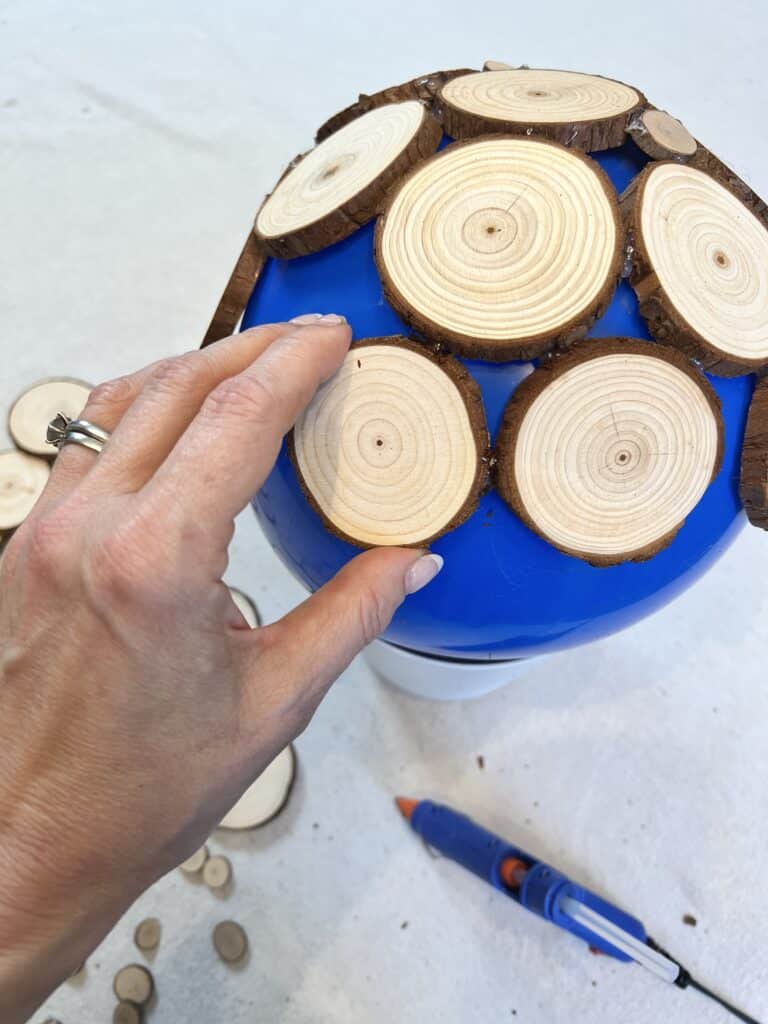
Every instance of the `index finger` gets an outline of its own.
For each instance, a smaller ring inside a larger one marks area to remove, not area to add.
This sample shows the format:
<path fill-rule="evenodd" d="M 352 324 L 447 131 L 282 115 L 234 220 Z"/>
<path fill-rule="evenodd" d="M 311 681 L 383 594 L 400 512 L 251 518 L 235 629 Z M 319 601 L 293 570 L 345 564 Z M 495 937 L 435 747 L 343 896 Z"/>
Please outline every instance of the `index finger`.
<path fill-rule="evenodd" d="M 293 330 L 272 343 L 246 370 L 224 381 L 212 391 L 159 470 L 145 488 L 146 497 L 178 510 L 182 521 L 189 518 L 213 524 L 231 520 L 245 507 L 272 469 L 284 437 L 319 388 L 340 366 L 351 342 L 351 329 L 344 319 L 333 315 L 295 324 Z"/>

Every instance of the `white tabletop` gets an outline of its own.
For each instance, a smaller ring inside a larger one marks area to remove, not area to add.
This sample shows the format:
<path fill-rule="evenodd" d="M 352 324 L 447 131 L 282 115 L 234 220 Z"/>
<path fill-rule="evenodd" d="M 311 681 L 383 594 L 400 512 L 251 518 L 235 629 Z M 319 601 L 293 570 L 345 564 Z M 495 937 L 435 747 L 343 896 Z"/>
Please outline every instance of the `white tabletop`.
<path fill-rule="evenodd" d="M 665 610 L 621 635 L 535 664 L 508 689 L 470 704 L 442 705 L 413 700 L 376 682 L 362 660 L 349 670 L 297 744 L 301 773 L 289 806 L 275 822 L 251 835 L 211 839 L 233 862 L 237 886 L 225 902 L 175 871 L 144 896 L 90 960 L 84 979 L 64 984 L 34 1020 L 53 1014 L 67 1024 L 96 1024 L 111 1019 L 113 973 L 140 956 L 130 942 L 134 924 L 151 913 L 163 920 L 163 941 L 152 964 L 159 994 L 151 1021 L 407 1024 L 507 1021 L 566 1024 L 727 1021 L 725 1013 L 693 992 L 670 989 L 638 969 L 589 955 L 583 944 L 519 909 L 447 861 L 431 859 L 393 810 L 395 792 L 447 799 L 643 918 L 652 934 L 699 975 L 754 1014 L 768 1016 L 768 898 L 763 873 L 768 838 L 768 688 L 765 681 L 768 536 L 748 528 L 705 580 Z M 768 16 L 762 3 L 545 3 L 416 4 L 398 0 L 372 7 L 343 0 L 282 5 L 125 0 L 121 5 L 8 0 L 0 8 L 0 129 L 3 151 L 1 283 L 4 333 L 0 400 L 6 404 L 33 379 L 60 373 L 98 381 L 198 343 L 260 198 L 323 119 L 357 95 L 435 68 L 478 64 L 488 58 L 605 73 L 636 84 L 743 174 L 758 191 L 768 195 L 768 137 L 765 132 Z M 303 597 L 245 513 L 238 524 L 228 580 L 253 595 L 268 621 Z M 228 916 L 247 928 L 252 955 L 243 969 L 226 969 L 212 952 L 210 930 Z"/>

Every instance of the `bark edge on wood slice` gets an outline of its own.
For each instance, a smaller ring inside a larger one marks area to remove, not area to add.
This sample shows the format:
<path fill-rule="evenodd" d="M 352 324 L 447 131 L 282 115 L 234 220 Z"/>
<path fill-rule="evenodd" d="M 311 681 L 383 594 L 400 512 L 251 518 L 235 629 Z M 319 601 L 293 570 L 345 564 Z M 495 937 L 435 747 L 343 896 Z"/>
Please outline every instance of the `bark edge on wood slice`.
<path fill-rule="evenodd" d="M 496 445 L 495 483 L 503 499 L 527 526 L 555 548 L 598 567 L 647 560 L 669 545 L 720 469 L 724 447 L 724 430 L 718 397 L 704 375 L 677 350 L 629 337 L 582 340 L 568 353 L 548 359 L 518 386 L 505 409 Z M 670 452 L 654 447 L 654 442 L 667 447 L 676 440 L 677 448 Z M 555 467 L 546 462 L 558 451 Z M 660 388 L 665 402 L 657 400 Z M 577 402 L 587 403 L 581 412 Z"/>
<path fill-rule="evenodd" d="M 655 160 L 675 159 L 679 161 L 690 160 L 696 153 L 698 145 L 696 140 L 680 121 L 665 111 L 652 107 L 648 107 L 632 116 L 628 125 L 628 132 L 638 147 L 650 157 Z"/>
<path fill-rule="evenodd" d="M 17 447 L 28 453 L 41 456 L 54 457 L 57 451 L 46 440 L 47 426 L 61 412 L 71 420 L 81 416 L 92 386 L 81 380 L 67 377 L 51 377 L 35 382 L 17 397 L 11 407 L 8 416 L 8 432 Z"/>
<path fill-rule="evenodd" d="M 495 134 L 452 144 L 414 168 L 391 194 L 375 228 L 374 252 L 385 297 L 412 329 L 467 358 L 500 361 L 532 359 L 554 348 L 565 348 L 582 337 L 609 306 L 622 272 L 625 255 L 625 235 L 617 196 L 607 175 L 590 157 L 549 140 Z M 570 245 L 536 245 L 536 232 L 547 237 L 556 225 L 571 232 Z M 582 260 L 582 247 L 589 247 L 590 260 Z"/>
<path fill-rule="evenodd" d="M 50 463 L 44 458 L 14 449 L 0 451 L 0 531 L 12 530 L 21 525 L 31 511 L 44 489 L 51 472 Z"/>
<path fill-rule="evenodd" d="M 288 450 L 305 498 L 330 532 L 355 546 L 424 546 L 462 524 L 475 511 L 487 478 L 489 440 L 480 388 L 459 361 L 399 335 L 364 339 L 353 344 L 338 373 L 322 386 L 288 437 Z M 417 508 L 409 510 L 408 496 L 398 496 L 396 486 L 405 471 L 410 486 L 419 488 Z M 348 406 L 352 395 L 360 404 L 361 389 L 371 389 L 362 411 Z M 356 471 L 347 486 L 339 473 L 342 462 L 345 472 Z M 414 406 L 421 408 L 418 422 L 409 417 Z"/>
<path fill-rule="evenodd" d="M 472 73 L 473 69 L 462 68 L 428 73 L 394 86 L 389 87 L 369 95 L 361 94 L 356 102 L 338 112 L 321 125 L 316 134 L 315 141 L 320 143 L 350 122 L 378 107 L 395 102 L 402 102 L 408 100 L 419 100 L 428 106 L 432 104 L 439 89 L 444 83 L 457 76 Z"/>
<path fill-rule="evenodd" d="M 648 164 L 622 195 L 621 205 L 627 229 L 627 250 L 631 266 L 629 279 L 638 299 L 640 311 L 656 341 L 677 347 L 711 373 L 731 377 L 755 371 L 768 364 L 768 229 L 765 218 L 755 214 L 723 181 L 691 163 L 665 161 Z M 743 294 L 753 295 L 749 302 L 742 301 Z"/>
<path fill-rule="evenodd" d="M 115 975 L 113 981 L 113 991 L 119 1001 L 126 1001 L 139 1006 L 144 1006 L 149 1002 L 154 990 L 154 980 L 152 974 L 147 967 L 139 964 L 129 964 L 119 970 Z"/>
<path fill-rule="evenodd" d="M 246 306 L 262 272 L 266 263 L 267 257 L 260 240 L 251 228 L 214 313 L 200 347 L 203 348 L 234 333 L 239 325 Z"/>
<path fill-rule="evenodd" d="M 278 816 L 288 803 L 296 778 L 297 761 L 294 748 L 290 744 L 276 756 L 224 817 L 217 827 L 226 831 L 242 831 L 262 827 Z"/>
<path fill-rule="evenodd" d="M 272 256 L 289 259 L 318 251 L 347 237 L 376 216 L 388 191 L 408 170 L 436 151 L 442 135 L 438 122 L 420 102 L 412 100 L 378 107 L 343 128 L 293 163 L 264 202 L 256 218 L 254 229 L 264 250 Z M 361 168 L 361 161 L 368 161 L 368 167 Z"/>
<path fill-rule="evenodd" d="M 748 413 L 741 458 L 740 485 L 740 497 L 751 524 L 764 530 L 768 530 L 768 377 L 762 377 L 756 383 Z"/>
<path fill-rule="evenodd" d="M 613 79 L 579 72 L 522 67 L 479 72 L 453 78 L 441 87 L 435 103 L 446 133 L 455 139 L 466 139 L 493 133 L 508 133 L 542 137 L 589 152 L 613 148 L 623 144 L 631 117 L 648 102 L 638 89 Z"/>

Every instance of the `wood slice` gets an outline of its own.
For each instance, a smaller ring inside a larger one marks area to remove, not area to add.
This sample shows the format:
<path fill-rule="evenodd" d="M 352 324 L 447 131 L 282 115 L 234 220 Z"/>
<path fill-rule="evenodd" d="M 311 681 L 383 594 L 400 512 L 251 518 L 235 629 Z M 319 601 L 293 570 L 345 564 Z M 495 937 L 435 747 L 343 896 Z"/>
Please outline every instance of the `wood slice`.
<path fill-rule="evenodd" d="M 142 1013 L 140 1008 L 131 1002 L 125 1001 L 121 1001 L 116 1006 L 113 1012 L 112 1020 L 113 1024 L 141 1024 L 142 1020 Z"/>
<path fill-rule="evenodd" d="M 44 489 L 50 474 L 50 464 L 42 458 L 11 449 L 0 452 L 0 530 L 12 530 L 19 526 L 31 511 Z"/>
<path fill-rule="evenodd" d="M 243 959 L 248 949 L 248 940 L 244 929 L 234 921 L 224 921 L 215 926 L 212 937 L 215 950 L 223 961 L 227 963 L 236 963 Z"/>
<path fill-rule="evenodd" d="M 8 419 L 9 432 L 15 444 L 20 448 L 32 454 L 50 456 L 55 455 L 55 449 L 46 442 L 47 427 L 59 412 L 71 419 L 79 417 L 83 410 L 92 387 L 82 381 L 66 378 L 56 378 L 37 382 L 16 399 L 11 408 Z"/>
<path fill-rule="evenodd" d="M 763 529 L 768 529 L 768 377 L 757 380 L 751 403 L 745 431 L 741 462 L 740 496 L 747 515 L 752 524 Z"/>
<path fill-rule="evenodd" d="M 360 547 L 388 545 L 425 545 L 465 521 L 476 508 L 486 477 L 488 438 L 482 401 L 478 386 L 459 362 L 399 336 L 367 339 L 352 346 L 339 372 L 319 390 L 289 436 L 289 450 L 306 497 L 331 532 Z"/>
<path fill-rule="evenodd" d="M 225 857 L 221 855 L 214 855 L 208 859 L 203 867 L 203 880 L 210 889 L 223 889 L 228 885 L 232 877 L 232 870 L 230 861 Z"/>
<path fill-rule="evenodd" d="M 233 587 L 228 587 L 231 597 L 247 623 L 252 628 L 258 628 L 261 624 L 261 619 L 257 607 L 250 597 L 238 589 Z"/>
<path fill-rule="evenodd" d="M 627 222 L 632 265 L 630 279 L 639 300 L 640 310 L 656 340 L 678 347 L 712 373 L 730 377 L 756 370 L 768 363 L 768 230 L 765 223 L 751 212 L 744 203 L 718 181 L 694 166 L 664 161 L 646 166 L 621 199 Z"/>
<path fill-rule="evenodd" d="M 719 471 L 725 439 L 718 398 L 706 378 L 677 351 L 635 339 L 615 338 L 580 342 L 570 353 L 547 361 L 518 387 L 506 408 L 497 442 L 496 482 L 502 497 L 530 528 L 558 549 L 599 567 L 648 559 L 670 543 Z"/>
<path fill-rule="evenodd" d="M 440 89 L 437 103 L 446 133 L 454 138 L 465 139 L 498 132 L 541 136 L 589 152 L 623 145 L 631 114 L 647 104 L 639 91 L 618 81 L 593 75 L 557 70 L 517 68 L 478 72 L 453 78 Z"/>
<path fill-rule="evenodd" d="M 210 324 L 201 344 L 201 348 L 235 333 L 251 295 L 266 262 L 266 254 L 259 239 L 251 229 L 215 311 Z"/>
<path fill-rule="evenodd" d="M 442 134 L 439 124 L 419 101 L 406 101 L 377 108 L 357 119 L 318 145 L 295 164 L 266 199 L 256 218 L 255 229 L 265 250 L 274 257 L 291 258 L 317 251 L 348 236 L 376 215 L 387 191 L 406 171 L 436 150 Z"/>
<path fill-rule="evenodd" d="M 429 73 L 377 92 L 373 94 L 361 94 L 356 102 L 331 117 L 316 132 L 316 142 L 321 142 L 347 124 L 373 109 L 389 104 L 409 100 L 418 100 L 430 106 L 441 86 L 452 78 L 461 75 L 472 73 L 472 69 L 463 68 Z"/>
<path fill-rule="evenodd" d="M 453 145 L 416 168 L 393 193 L 376 227 L 375 254 L 386 297 L 403 319 L 432 340 L 439 341 L 467 357 L 498 361 L 533 358 L 553 347 L 566 346 L 583 335 L 608 306 L 620 276 L 624 257 L 624 234 L 616 195 L 606 175 L 593 160 L 550 141 L 491 136 Z"/>
<path fill-rule="evenodd" d="M 202 870 L 209 857 L 209 852 L 207 846 L 203 845 L 185 861 L 179 865 L 181 871 L 187 874 L 196 874 Z"/>
<path fill-rule="evenodd" d="M 491 71 L 514 70 L 514 66 L 507 63 L 489 59 L 484 62 L 482 71 Z"/>
<path fill-rule="evenodd" d="M 289 744 L 265 769 L 222 820 L 219 827 L 226 830 L 243 830 L 256 828 L 266 824 L 279 814 L 286 804 L 295 778 L 296 760 L 293 748 Z"/>
<path fill-rule="evenodd" d="M 697 141 L 680 121 L 664 111 L 653 108 L 649 108 L 634 115 L 629 122 L 628 131 L 637 146 L 653 159 L 658 160 L 674 159 L 683 160 L 690 159 L 697 151 Z"/>
<path fill-rule="evenodd" d="M 137 926 L 134 932 L 134 942 L 138 949 L 144 952 L 150 952 L 156 949 L 160 943 L 162 932 L 162 927 L 160 921 L 156 918 L 148 918 L 141 921 Z"/>
<path fill-rule="evenodd" d="M 138 1006 L 144 1006 L 151 998 L 154 988 L 154 984 L 152 974 L 145 966 L 137 964 L 130 964 L 118 971 L 113 980 L 113 990 L 118 1000 L 132 1003 Z"/>

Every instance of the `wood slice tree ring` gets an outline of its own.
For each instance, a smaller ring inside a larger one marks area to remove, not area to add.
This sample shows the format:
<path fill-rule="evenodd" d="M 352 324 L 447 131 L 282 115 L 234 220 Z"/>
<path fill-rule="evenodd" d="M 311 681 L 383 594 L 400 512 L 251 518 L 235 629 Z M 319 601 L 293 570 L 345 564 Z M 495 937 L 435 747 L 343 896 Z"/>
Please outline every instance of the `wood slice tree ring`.
<path fill-rule="evenodd" d="M 648 559 L 669 544 L 718 472 L 725 440 L 718 397 L 705 377 L 677 351 L 634 339 L 599 339 L 579 343 L 569 354 L 547 361 L 518 387 L 505 411 L 497 443 L 497 486 L 504 499 L 529 527 L 558 549 L 599 567 Z"/>
<path fill-rule="evenodd" d="M 0 452 L 0 531 L 11 530 L 19 526 L 31 511 L 44 489 L 50 474 L 50 464 L 42 458 L 12 449 Z"/>
<path fill-rule="evenodd" d="M 641 312 L 656 340 L 675 345 L 716 375 L 733 376 L 753 371 L 768 363 L 768 230 L 764 221 L 753 214 L 743 202 L 711 176 L 690 165 L 668 162 L 649 165 L 628 189 L 622 201 L 628 223 L 632 265 L 630 279 L 638 298 Z"/>
<path fill-rule="evenodd" d="M 221 821 L 219 827 L 226 830 L 246 830 L 263 826 L 279 814 L 286 804 L 294 782 L 296 769 L 296 760 L 293 748 L 289 745 L 268 765 Z"/>
<path fill-rule="evenodd" d="M 360 547 L 391 545 L 425 545 L 463 522 L 476 508 L 486 475 L 488 439 L 482 400 L 477 384 L 457 361 L 434 353 L 399 336 L 363 340 L 352 347 L 338 373 L 320 389 L 290 435 L 289 448 L 304 494 L 332 533 Z"/>
<path fill-rule="evenodd" d="M 347 124 L 372 110 L 384 105 L 412 100 L 418 100 L 430 106 L 441 86 L 447 81 L 456 76 L 472 73 L 472 69 L 463 68 L 426 73 L 408 81 L 378 91 L 372 94 L 361 94 L 356 102 L 335 114 L 325 122 L 318 130 L 315 137 L 316 142 L 321 142 Z"/>
<path fill-rule="evenodd" d="M 11 408 L 8 419 L 9 432 L 15 444 L 20 448 L 32 454 L 48 456 L 55 454 L 55 450 L 46 441 L 47 427 L 59 412 L 74 420 L 82 413 L 92 387 L 82 381 L 66 378 L 56 378 L 37 382 L 16 399 Z"/>
<path fill-rule="evenodd" d="M 768 377 L 757 380 L 750 407 L 744 438 L 741 463 L 740 496 L 747 515 L 752 524 L 763 529 L 768 529 Z"/>
<path fill-rule="evenodd" d="M 645 105 L 645 99 L 639 91 L 620 82 L 598 76 L 567 71 L 523 68 L 478 72 L 453 78 L 440 89 L 438 100 L 446 133 L 454 138 L 464 139 L 497 132 L 536 135 L 588 151 L 601 150 L 621 145 L 624 141 L 629 120 L 634 112 Z"/>
<path fill-rule="evenodd" d="M 624 234 L 616 195 L 606 175 L 590 158 L 549 141 L 490 135 L 484 139 L 454 144 L 416 168 L 394 192 L 376 227 L 376 258 L 385 294 L 398 313 L 418 331 L 470 358 L 493 360 L 528 359 L 581 337 L 608 306 L 618 281 L 624 259 Z"/>
<path fill-rule="evenodd" d="M 265 201 L 256 218 L 255 229 L 266 251 L 274 256 L 290 258 L 317 251 L 348 236 L 376 215 L 387 190 L 412 166 L 435 151 L 442 135 L 439 124 L 419 101 L 406 101 L 377 108 L 350 123 L 309 152 L 288 171 Z"/>
<path fill-rule="evenodd" d="M 689 159 L 696 153 L 698 146 L 696 140 L 680 121 L 664 111 L 653 108 L 649 108 L 634 115 L 629 122 L 628 131 L 638 147 L 654 160 L 674 159 L 683 160 Z"/>

